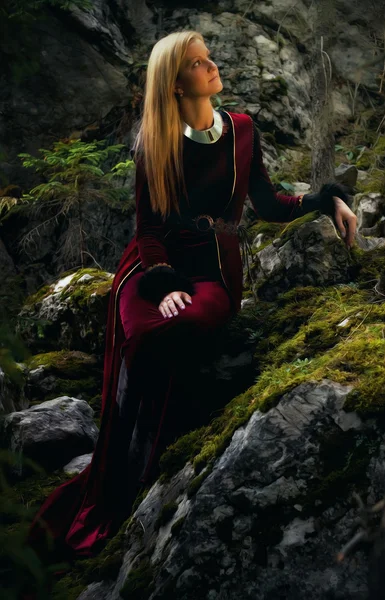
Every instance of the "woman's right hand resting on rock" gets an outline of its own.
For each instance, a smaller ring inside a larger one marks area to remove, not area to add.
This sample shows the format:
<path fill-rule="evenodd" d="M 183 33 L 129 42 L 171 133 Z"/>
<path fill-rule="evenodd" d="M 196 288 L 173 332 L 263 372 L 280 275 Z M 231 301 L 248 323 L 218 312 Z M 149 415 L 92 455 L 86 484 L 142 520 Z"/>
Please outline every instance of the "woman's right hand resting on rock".
<path fill-rule="evenodd" d="M 185 305 L 183 301 L 187 302 L 192 305 L 192 300 L 190 295 L 186 292 L 180 291 L 175 291 L 166 295 L 161 302 L 158 307 L 159 311 L 160 311 L 164 318 L 170 318 L 179 314 L 177 310 L 176 306 L 178 306 L 183 310 L 185 309 Z"/>

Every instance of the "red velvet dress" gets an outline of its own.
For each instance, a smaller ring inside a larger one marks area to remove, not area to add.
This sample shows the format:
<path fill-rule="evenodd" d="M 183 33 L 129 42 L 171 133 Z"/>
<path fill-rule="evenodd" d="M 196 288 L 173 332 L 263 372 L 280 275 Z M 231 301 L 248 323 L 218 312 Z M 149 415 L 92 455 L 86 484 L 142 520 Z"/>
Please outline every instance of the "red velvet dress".
<path fill-rule="evenodd" d="M 60 556 L 90 556 L 97 552 L 106 540 L 130 513 L 130 501 L 134 498 L 137 481 L 133 480 L 127 461 L 127 449 L 133 437 L 140 394 L 133 382 L 133 373 L 143 373 L 143 378 L 148 377 L 148 359 L 125 334 L 119 309 L 119 300 L 126 284 L 133 284 L 133 278 L 143 272 L 146 267 L 161 262 L 166 262 L 182 271 L 195 282 L 203 286 L 212 282 L 226 292 L 229 301 L 228 316 L 234 315 L 240 308 L 243 272 L 238 237 L 225 231 L 217 231 L 200 234 L 178 223 L 177 215 L 171 215 L 165 224 L 150 209 L 146 180 L 142 171 L 137 167 L 136 193 L 137 201 L 137 232 L 125 250 L 118 266 L 112 286 L 108 314 L 104 368 L 101 427 L 91 463 L 79 474 L 53 491 L 38 511 L 30 529 L 29 543 L 43 552 L 44 532 L 39 523 L 40 517 L 47 524 Z M 245 114 L 231 113 L 221 110 L 226 127 L 223 136 L 213 144 L 200 144 L 184 138 L 184 165 L 188 198 L 181 198 L 182 217 L 193 218 L 200 214 L 208 214 L 214 218 L 221 217 L 227 222 L 240 223 L 245 197 L 249 194 L 257 216 L 268 221 L 288 222 L 304 213 L 297 197 L 283 196 L 275 192 L 262 161 L 262 154 L 258 133 L 251 118 Z M 122 399 L 136 394 L 135 401 L 124 404 L 130 407 L 125 417 L 121 418 Z M 160 415 L 168 397 L 172 380 L 168 379 L 169 388 L 158 403 L 157 410 Z"/>

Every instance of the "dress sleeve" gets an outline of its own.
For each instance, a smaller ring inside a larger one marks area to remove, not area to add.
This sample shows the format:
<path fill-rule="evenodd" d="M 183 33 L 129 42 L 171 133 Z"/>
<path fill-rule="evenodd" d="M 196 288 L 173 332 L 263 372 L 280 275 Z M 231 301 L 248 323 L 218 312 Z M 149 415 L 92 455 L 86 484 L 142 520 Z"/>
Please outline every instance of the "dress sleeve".
<path fill-rule="evenodd" d="M 266 221 L 275 222 L 288 222 L 302 216 L 305 212 L 302 206 L 302 195 L 292 196 L 283 195 L 276 192 L 263 162 L 262 152 L 259 132 L 255 123 L 253 123 L 253 153 L 249 179 L 248 192 L 254 210 L 258 218 Z"/>
<path fill-rule="evenodd" d="M 167 250 L 164 243 L 164 232 L 165 228 L 160 213 L 154 213 L 151 206 L 148 184 L 142 160 L 139 159 L 136 165 L 136 223 L 137 227 L 136 232 L 136 236 L 140 258 L 144 269 L 159 263 L 165 263 L 169 264 Z"/>
<path fill-rule="evenodd" d="M 139 158 L 136 167 L 136 212 L 137 226 L 136 237 L 139 254 L 144 272 L 138 284 L 138 294 L 143 298 L 158 305 L 166 295 L 174 291 L 185 291 L 191 296 L 195 294 L 195 285 L 187 276 L 172 267 L 169 263 L 167 249 L 164 242 L 164 233 L 165 227 L 160 213 L 154 213 L 151 206 L 148 184 L 143 164 Z"/>

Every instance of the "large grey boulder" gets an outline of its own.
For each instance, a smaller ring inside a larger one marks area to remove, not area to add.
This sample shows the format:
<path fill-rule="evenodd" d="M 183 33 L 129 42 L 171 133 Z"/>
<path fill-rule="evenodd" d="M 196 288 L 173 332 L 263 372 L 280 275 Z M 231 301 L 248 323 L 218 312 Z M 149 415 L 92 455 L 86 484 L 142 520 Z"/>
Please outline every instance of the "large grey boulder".
<path fill-rule="evenodd" d="M 27 475 L 28 471 L 23 464 L 23 456 L 32 459 L 46 469 L 54 470 L 64 465 L 75 457 L 93 451 L 98 435 L 98 430 L 93 420 L 93 411 L 86 401 L 66 396 L 62 396 L 22 411 L 14 412 L 3 417 L 0 422 L 0 434 L 3 444 L 21 460 L 14 468 L 14 473 L 19 476 Z"/>
<path fill-rule="evenodd" d="M 195 475 L 189 463 L 167 483 L 155 483 L 134 514 L 126 534 L 126 553 L 115 586 L 93 587 L 95 600 L 118 600 L 121 588 L 123 597 L 130 597 L 140 577 L 143 592 L 148 600 L 196 600 L 235 600 L 242 589 L 242 597 L 252 600 L 283 597 L 287 600 L 324 600 L 328 598 L 364 600 L 367 596 L 366 573 L 366 556 L 358 551 L 354 561 L 337 565 L 336 554 L 350 538 L 357 515 L 347 491 L 348 484 L 353 481 L 367 492 L 370 503 L 379 499 L 385 484 L 384 455 L 384 436 L 373 420 L 364 421 L 354 412 L 345 412 L 342 405 L 352 388 L 324 379 L 320 382 L 306 381 L 282 396 L 279 404 L 265 413 L 256 410 L 246 425 L 236 430 L 229 445 L 193 495 L 185 492 Z M 164 518 L 164 506 L 174 506 L 168 518 Z M 89 598 L 87 589 L 80 598 Z"/>

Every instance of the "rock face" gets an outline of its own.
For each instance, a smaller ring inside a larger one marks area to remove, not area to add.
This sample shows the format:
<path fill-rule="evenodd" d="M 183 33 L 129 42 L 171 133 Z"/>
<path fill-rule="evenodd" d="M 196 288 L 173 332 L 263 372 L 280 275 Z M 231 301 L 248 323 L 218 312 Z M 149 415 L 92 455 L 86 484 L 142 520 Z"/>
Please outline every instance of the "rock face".
<path fill-rule="evenodd" d="M 12 413 L 2 418 L 0 422 L 0 437 L 3 443 L 21 459 L 23 455 L 34 460 L 48 470 L 53 470 L 68 463 L 73 458 L 92 451 L 95 446 L 98 434 L 98 430 L 93 421 L 93 411 L 86 401 L 66 396 L 62 396 L 22 411 Z M 21 462 L 14 470 L 15 475 L 24 476 L 29 472 Z"/>
<path fill-rule="evenodd" d="M 344 386 L 325 379 L 320 382 L 307 381 L 283 396 L 279 404 L 264 414 L 257 410 L 246 425 L 236 431 L 229 445 L 194 495 L 186 494 L 186 489 L 194 474 L 189 464 L 168 483 L 154 485 L 135 513 L 127 531 L 126 545 L 127 551 L 115 586 L 108 588 L 107 583 L 93 587 L 93 599 L 118 600 L 120 588 L 125 599 L 139 585 L 142 598 L 171 600 L 234 600 L 242 589 L 242 597 L 252 600 L 284 598 L 290 600 L 337 598 L 363 600 L 367 594 L 365 557 L 361 552 L 357 554 L 354 566 L 348 562 L 341 567 L 335 563 L 335 555 L 349 539 L 356 515 L 346 491 L 350 481 L 369 490 L 369 500 L 373 503 L 384 490 L 383 438 L 372 421 L 366 423 L 354 412 L 344 412 L 342 405 L 352 386 Z M 160 517 L 164 503 L 174 504 L 172 517 L 165 520 Z M 92 597 L 85 590 L 79 599 Z"/>

